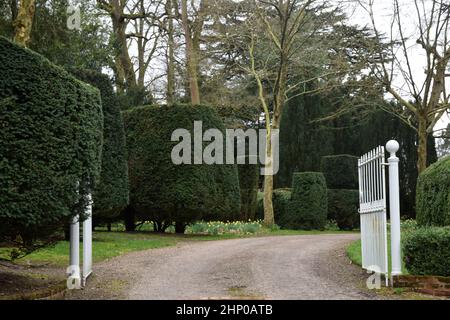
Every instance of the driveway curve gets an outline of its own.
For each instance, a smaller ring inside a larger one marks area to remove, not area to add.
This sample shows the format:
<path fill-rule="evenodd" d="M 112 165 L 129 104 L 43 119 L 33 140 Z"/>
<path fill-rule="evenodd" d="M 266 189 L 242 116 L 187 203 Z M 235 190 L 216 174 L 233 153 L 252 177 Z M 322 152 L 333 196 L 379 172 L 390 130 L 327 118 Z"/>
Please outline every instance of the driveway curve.
<path fill-rule="evenodd" d="M 289 300 L 306 299 L 372 299 L 376 297 L 362 288 L 363 275 L 360 269 L 350 265 L 345 255 L 345 246 L 352 241 L 357 239 L 358 235 L 346 234 L 344 235 L 321 235 L 254 238 L 197 243 L 190 243 L 177 248 L 152 251 L 139 257 L 133 264 L 139 264 L 139 274 L 125 297 L 129 299 L 189 299 L 285 299 Z"/>

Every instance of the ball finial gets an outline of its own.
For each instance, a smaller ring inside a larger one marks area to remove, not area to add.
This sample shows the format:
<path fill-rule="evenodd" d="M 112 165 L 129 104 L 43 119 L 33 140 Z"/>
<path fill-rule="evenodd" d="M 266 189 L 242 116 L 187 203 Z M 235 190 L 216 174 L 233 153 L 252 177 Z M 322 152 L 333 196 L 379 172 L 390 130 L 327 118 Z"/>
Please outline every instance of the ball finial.
<path fill-rule="evenodd" d="M 395 140 L 391 140 L 386 144 L 386 148 L 389 153 L 394 154 L 398 151 L 400 147 L 399 143 Z"/>

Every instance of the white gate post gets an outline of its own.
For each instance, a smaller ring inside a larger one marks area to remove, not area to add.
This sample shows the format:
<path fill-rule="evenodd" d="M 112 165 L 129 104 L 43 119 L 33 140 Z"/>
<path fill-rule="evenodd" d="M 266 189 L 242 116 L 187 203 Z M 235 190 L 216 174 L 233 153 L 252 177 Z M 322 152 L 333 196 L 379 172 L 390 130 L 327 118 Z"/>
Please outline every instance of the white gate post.
<path fill-rule="evenodd" d="M 87 278 L 91 275 L 92 271 L 92 194 L 88 194 L 88 199 L 89 203 L 86 209 L 86 219 L 83 223 L 83 278 L 82 285 L 85 286 L 86 284 Z"/>
<path fill-rule="evenodd" d="M 70 265 L 68 271 L 69 279 L 73 279 L 77 283 L 81 283 L 80 266 L 79 268 L 80 262 L 80 256 L 79 223 L 79 217 L 77 214 L 73 219 L 70 225 Z"/>
<path fill-rule="evenodd" d="M 390 156 L 388 160 L 389 166 L 389 179 L 390 211 L 391 233 L 391 248 L 392 270 L 391 275 L 393 276 L 402 274 L 401 257 L 400 212 L 399 185 L 399 159 L 396 154 L 400 147 L 398 141 L 392 140 L 387 143 L 386 148 L 389 153 L 390 151 Z"/>

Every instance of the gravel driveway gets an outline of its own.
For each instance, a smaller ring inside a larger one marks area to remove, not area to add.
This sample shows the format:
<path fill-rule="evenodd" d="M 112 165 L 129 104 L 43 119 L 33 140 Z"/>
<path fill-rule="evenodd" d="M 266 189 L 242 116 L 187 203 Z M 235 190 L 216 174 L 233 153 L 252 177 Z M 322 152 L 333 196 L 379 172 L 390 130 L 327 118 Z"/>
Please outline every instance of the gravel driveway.
<path fill-rule="evenodd" d="M 355 234 L 317 235 L 252 238 L 231 240 L 184 243 L 175 247 L 131 253 L 96 265 L 96 274 L 86 291 L 69 293 L 68 298 L 80 299 L 249 299 L 376 299 L 377 295 L 368 291 L 363 285 L 367 275 L 358 267 L 351 264 L 345 254 L 345 246 L 359 237 Z"/>

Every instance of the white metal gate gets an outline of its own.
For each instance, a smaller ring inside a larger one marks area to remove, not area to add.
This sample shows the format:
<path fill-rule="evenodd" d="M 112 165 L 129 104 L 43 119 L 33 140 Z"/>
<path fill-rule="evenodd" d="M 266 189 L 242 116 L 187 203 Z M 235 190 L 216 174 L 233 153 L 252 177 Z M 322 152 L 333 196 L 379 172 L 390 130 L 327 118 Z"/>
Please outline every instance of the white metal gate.
<path fill-rule="evenodd" d="M 386 281 L 388 285 L 388 258 L 387 235 L 387 220 L 386 216 L 387 212 L 386 197 L 385 158 L 385 151 L 384 147 L 380 146 L 361 157 L 358 162 L 359 174 L 360 207 L 361 235 L 362 261 L 363 268 L 367 270 L 385 275 Z"/>

